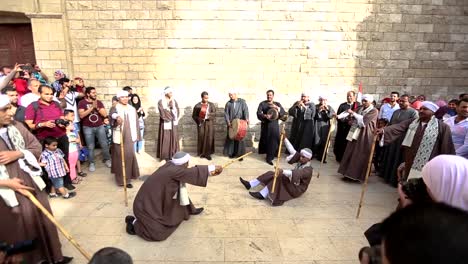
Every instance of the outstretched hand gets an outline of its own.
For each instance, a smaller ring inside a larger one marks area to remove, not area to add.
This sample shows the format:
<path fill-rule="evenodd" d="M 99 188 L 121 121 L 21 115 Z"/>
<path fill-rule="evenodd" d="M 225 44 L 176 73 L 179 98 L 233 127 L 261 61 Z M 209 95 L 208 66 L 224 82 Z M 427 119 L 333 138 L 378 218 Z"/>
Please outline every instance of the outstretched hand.
<path fill-rule="evenodd" d="M 215 165 L 215 170 L 211 172 L 212 177 L 213 176 L 216 176 L 222 173 L 223 169 L 222 166 L 219 165 Z"/>

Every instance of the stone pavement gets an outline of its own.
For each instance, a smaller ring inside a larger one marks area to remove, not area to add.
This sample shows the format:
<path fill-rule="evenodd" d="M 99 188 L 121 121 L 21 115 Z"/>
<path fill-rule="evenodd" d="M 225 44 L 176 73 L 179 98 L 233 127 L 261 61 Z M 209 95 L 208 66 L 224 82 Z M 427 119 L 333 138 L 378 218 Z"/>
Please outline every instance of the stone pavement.
<path fill-rule="evenodd" d="M 320 264 L 357 263 L 357 254 L 359 249 L 367 244 L 362 232 L 372 224 L 387 216 L 396 206 L 396 190 L 384 184 L 375 176 L 370 178 L 369 185 L 360 219 L 355 218 L 362 185 L 343 182 L 337 172 L 337 164 L 330 158 L 329 164 L 324 164 L 318 179 L 314 177 L 307 192 L 300 198 L 288 202 L 281 207 L 272 207 L 264 201 L 258 201 L 251 197 L 238 180 L 239 176 L 251 179 L 272 168 L 258 154 L 253 154 L 242 162 L 234 163 L 220 175 L 209 179 L 207 188 L 189 186 L 189 192 L 192 200 L 197 207 L 204 206 L 205 210 L 202 214 L 182 223 L 174 234 L 164 242 L 148 242 L 135 236 L 131 236 L 125 233 L 124 217 L 132 212 L 132 202 L 143 181 L 138 180 L 134 181 L 134 188 L 129 190 L 129 207 L 125 207 L 123 197 L 123 189 L 116 186 L 108 168 L 99 163 L 96 172 L 90 173 L 81 184 L 77 185 L 77 196 L 70 200 L 52 199 L 51 204 L 56 217 L 79 243 L 91 254 L 103 247 L 114 246 L 127 251 L 136 263 L 190 264 L 195 263 L 242 263 L 246 264 L 261 263 L 311 263 Z M 142 175 L 151 174 L 161 163 L 146 154 L 137 154 Z M 74 263 L 86 263 L 83 256 L 61 235 L 64 254 L 75 257 Z M 225 157 L 213 156 L 213 164 L 223 164 L 229 160 Z M 192 158 L 191 164 L 210 164 L 207 160 Z M 314 161 L 314 176 L 320 163 Z M 282 167 L 289 166 L 283 162 Z"/>

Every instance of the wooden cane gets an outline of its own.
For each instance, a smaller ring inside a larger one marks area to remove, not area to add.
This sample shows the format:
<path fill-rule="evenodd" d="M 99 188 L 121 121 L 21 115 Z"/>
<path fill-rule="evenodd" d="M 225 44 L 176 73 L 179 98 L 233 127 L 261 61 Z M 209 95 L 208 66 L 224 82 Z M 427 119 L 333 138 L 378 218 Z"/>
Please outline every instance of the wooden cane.
<path fill-rule="evenodd" d="M 30 191 L 24 189 L 20 189 L 16 191 L 18 192 L 30 199 L 31 202 L 50 220 L 60 231 L 75 248 L 89 261 L 91 258 L 90 254 L 83 249 L 63 227 L 57 221 L 54 217 L 37 199 Z"/>
<path fill-rule="evenodd" d="M 326 155 L 327 157 L 329 145 L 330 144 L 330 140 L 332 132 L 334 129 L 334 125 L 333 121 L 335 120 L 335 117 L 333 117 L 330 123 L 330 128 L 328 134 L 327 139 L 323 153 L 320 165 L 318 170 L 317 177 L 318 179 L 320 176 L 320 171 L 324 162 Z"/>
<path fill-rule="evenodd" d="M 123 131 L 123 122 L 121 126 L 120 146 L 122 163 L 122 175 L 123 179 L 124 191 L 125 206 L 128 207 L 128 200 L 127 187 L 126 176 L 125 157 L 124 152 Z"/>
<path fill-rule="evenodd" d="M 222 166 L 223 169 L 227 167 L 233 163 L 253 153 L 252 151 L 249 152 L 241 156 L 226 163 Z"/>
<path fill-rule="evenodd" d="M 284 138 L 285 131 L 284 130 L 285 123 L 283 122 L 281 131 L 280 143 L 278 151 L 277 159 L 276 164 L 274 178 L 271 193 L 274 193 L 275 191 L 276 182 L 279 171 L 279 165 L 282 149 L 283 142 Z"/>
<path fill-rule="evenodd" d="M 360 200 L 359 204 L 356 218 L 359 218 L 362 205 L 365 193 L 367 189 L 368 179 L 371 171 L 372 161 L 373 159 L 376 142 L 378 139 L 378 135 L 374 135 L 374 137 L 372 143 L 371 150 L 368 163 L 365 179 L 363 187 L 361 193 Z"/>

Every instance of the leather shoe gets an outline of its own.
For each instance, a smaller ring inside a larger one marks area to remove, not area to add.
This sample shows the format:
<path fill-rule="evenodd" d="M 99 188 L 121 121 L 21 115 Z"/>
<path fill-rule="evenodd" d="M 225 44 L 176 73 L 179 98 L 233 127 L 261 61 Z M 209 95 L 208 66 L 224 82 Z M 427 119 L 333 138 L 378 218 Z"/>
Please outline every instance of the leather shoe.
<path fill-rule="evenodd" d="M 128 188 L 133 188 L 133 185 L 130 183 L 125 186 Z"/>
<path fill-rule="evenodd" d="M 193 215 L 197 215 L 204 211 L 204 208 L 202 207 L 198 208 L 196 208 L 189 214 Z"/>
<path fill-rule="evenodd" d="M 270 165 L 274 166 L 273 165 L 273 162 L 270 160 L 265 161 Z"/>
<path fill-rule="evenodd" d="M 74 190 L 77 188 L 71 184 L 67 184 L 63 186 L 68 190 Z"/>
<path fill-rule="evenodd" d="M 125 223 L 129 224 L 129 223 L 133 224 L 133 222 L 135 219 L 135 217 L 130 215 L 129 215 L 125 217 Z"/>
<path fill-rule="evenodd" d="M 240 177 L 239 178 L 240 181 L 248 191 L 251 187 L 250 182 L 243 179 Z"/>
<path fill-rule="evenodd" d="M 264 200 L 265 198 L 258 192 L 249 192 L 250 195 L 255 198 L 260 200 Z"/>
<path fill-rule="evenodd" d="M 204 157 L 208 160 L 212 160 L 212 158 L 209 154 L 209 156 Z"/>
<path fill-rule="evenodd" d="M 70 263 L 73 259 L 73 257 L 71 257 L 63 256 L 63 259 L 60 261 L 54 263 L 61 264 L 65 264 Z"/>
<path fill-rule="evenodd" d="M 239 161 L 243 161 L 245 159 L 242 158 L 240 159 L 239 160 Z"/>

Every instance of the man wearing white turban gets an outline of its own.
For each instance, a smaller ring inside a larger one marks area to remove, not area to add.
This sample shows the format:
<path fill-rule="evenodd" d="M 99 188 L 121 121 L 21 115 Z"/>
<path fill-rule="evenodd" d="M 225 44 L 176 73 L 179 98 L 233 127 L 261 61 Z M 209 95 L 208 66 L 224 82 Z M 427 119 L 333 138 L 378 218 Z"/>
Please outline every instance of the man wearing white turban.
<path fill-rule="evenodd" d="M 287 138 L 285 138 L 284 143 L 290 155 L 286 159 L 289 164 L 295 164 L 294 169 L 279 169 L 274 192 L 272 191 L 275 172 L 273 171 L 269 171 L 250 181 L 245 180 L 240 177 L 240 181 L 247 190 L 259 186 L 263 186 L 261 190 L 256 192 L 249 191 L 249 194 L 253 197 L 260 200 L 268 199 L 271 203 L 272 206 L 281 206 L 286 201 L 297 198 L 307 191 L 310 182 L 312 177 L 313 169 L 310 163 L 313 153 L 309 148 L 304 148 L 300 151 L 296 151 L 293 146 Z"/>
<path fill-rule="evenodd" d="M 118 102 L 115 107 L 112 107 L 109 112 L 109 116 L 111 117 L 111 124 L 113 133 L 112 138 L 113 142 L 112 149 L 112 160 L 111 173 L 115 173 L 115 179 L 118 186 L 124 186 L 123 177 L 121 145 L 122 143 L 123 145 L 125 164 L 127 188 L 132 188 L 131 179 L 136 179 L 140 176 L 138 163 L 135 154 L 134 147 L 134 143 L 140 139 L 139 126 L 136 110 L 134 107 L 128 104 L 129 99 L 127 91 L 122 90 L 117 93 Z"/>
<path fill-rule="evenodd" d="M 35 248 L 21 254 L 18 263 L 69 263 L 72 258 L 62 256 L 60 241 L 56 227 L 45 216 L 28 198 L 14 191 L 29 190 L 48 212 L 52 213 L 46 192 L 42 191 L 46 185 L 40 176 L 42 171 L 37 161 L 41 153 L 42 147 L 34 135 L 22 125 L 12 119 L 12 112 L 9 98 L 5 95 L 0 95 L 0 212 L 1 217 L 0 234 L 1 241 L 11 245 L 23 241 L 30 241 L 35 240 Z"/>
<path fill-rule="evenodd" d="M 225 108 L 224 116 L 227 127 L 227 134 L 224 146 L 223 154 L 232 158 L 238 157 L 244 155 L 246 152 L 246 145 L 244 140 L 245 138 L 240 139 L 242 140 L 237 140 L 229 138 L 229 128 L 231 128 L 233 120 L 238 119 L 246 121 L 247 125 L 249 124 L 249 112 L 248 107 L 245 100 L 241 98 L 238 98 L 236 90 L 231 90 L 229 93 L 230 100 L 226 103 Z"/>
<path fill-rule="evenodd" d="M 407 120 L 381 129 L 377 129 L 376 133 L 382 135 L 381 144 L 387 145 L 397 139 L 402 135 L 404 135 L 402 146 L 404 150 L 404 163 L 401 164 L 398 171 L 403 179 L 416 178 L 420 178 L 422 168 L 428 161 L 437 156 L 443 154 L 455 154 L 455 150 L 450 129 L 450 127 L 442 121 L 435 118 L 434 113 L 440 108 L 435 104 L 425 100 L 419 110 L 419 118 Z"/>
<path fill-rule="evenodd" d="M 170 236 L 184 220 L 188 220 L 191 215 L 198 215 L 203 211 L 203 207 L 196 209 L 189 197 L 186 185 L 187 184 L 203 187 L 206 187 L 210 175 L 214 176 L 219 175 L 222 171 L 222 167 L 213 165 L 200 165 L 189 168 L 190 154 L 183 152 L 178 152 L 173 155 L 172 159 L 159 168 L 143 183 L 136 196 L 133 205 L 133 210 L 135 217 L 130 215 L 125 218 L 127 234 L 137 235 L 148 241 L 160 241 L 164 240 Z"/>
<path fill-rule="evenodd" d="M 164 97 L 158 101 L 158 108 L 160 116 L 159 130 L 158 135 L 158 141 L 156 153 L 157 157 L 162 160 L 169 160 L 179 149 L 178 123 L 180 116 L 180 112 L 178 102 L 174 99 L 173 95 L 173 91 L 171 87 L 167 86 L 164 90 Z"/>
<path fill-rule="evenodd" d="M 364 94 L 362 97 L 362 106 L 355 112 L 349 108 L 346 113 L 340 115 L 342 118 L 351 117 L 352 125 L 348 134 L 347 137 L 348 142 L 338 172 L 344 175 L 344 180 L 362 181 L 364 180 L 367 167 L 372 144 L 375 144 L 373 133 L 376 128 L 378 110 L 374 108 L 372 103 L 374 100 L 372 95 Z"/>

